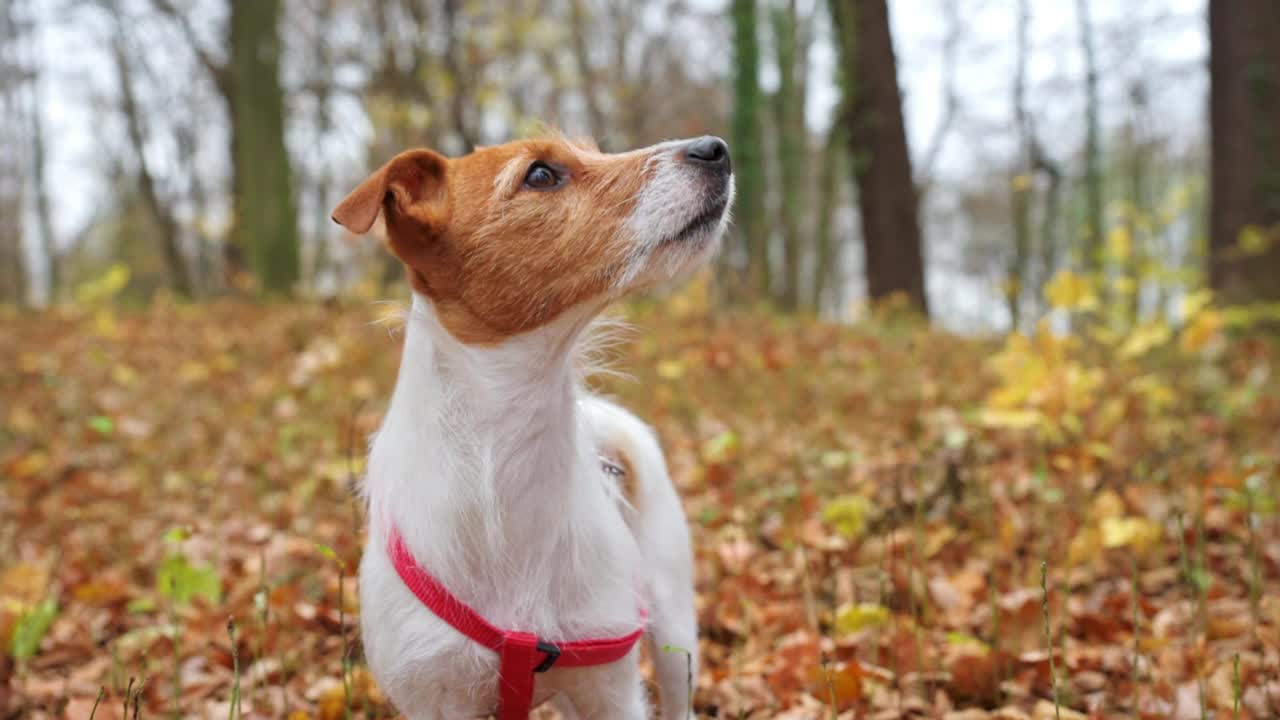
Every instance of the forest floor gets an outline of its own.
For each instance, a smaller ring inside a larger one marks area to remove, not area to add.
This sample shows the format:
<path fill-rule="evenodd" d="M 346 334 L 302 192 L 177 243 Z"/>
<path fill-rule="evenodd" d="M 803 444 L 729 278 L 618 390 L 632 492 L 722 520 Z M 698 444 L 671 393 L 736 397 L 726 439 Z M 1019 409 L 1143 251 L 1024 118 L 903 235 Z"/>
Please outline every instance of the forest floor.
<path fill-rule="evenodd" d="M 848 327 L 758 313 L 709 314 L 693 292 L 622 309 L 636 329 L 616 350 L 613 367 L 632 376 L 597 383 L 657 427 L 694 531 L 703 670 L 696 680 L 698 717 L 751 718 L 1233 718 L 1280 718 L 1280 366 L 1273 342 L 1226 337 L 1221 316 L 1199 308 L 1182 329 L 1141 326 L 1119 337 L 968 339 L 882 317 Z M 79 307 L 31 315 L 0 312 L 0 712 L 0 718 L 86 718 L 96 716 L 231 718 L 237 692 L 242 717 L 365 718 L 396 716 L 361 666 L 354 573 L 361 552 L 363 512 L 351 490 L 362 473 L 363 451 L 391 393 L 400 345 L 392 306 L 349 300 L 331 303 L 154 305 L 145 311 Z"/>

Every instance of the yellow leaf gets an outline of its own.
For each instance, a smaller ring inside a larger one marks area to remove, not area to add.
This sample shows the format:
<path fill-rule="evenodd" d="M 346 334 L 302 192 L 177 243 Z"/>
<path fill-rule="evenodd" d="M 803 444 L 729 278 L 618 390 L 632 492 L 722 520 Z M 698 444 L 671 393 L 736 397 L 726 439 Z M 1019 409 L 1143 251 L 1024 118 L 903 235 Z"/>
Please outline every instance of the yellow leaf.
<path fill-rule="evenodd" d="M 1138 285 L 1135 279 L 1127 275 L 1115 277 L 1109 282 L 1115 293 L 1122 295 L 1131 295 L 1138 291 Z"/>
<path fill-rule="evenodd" d="M 659 377 L 666 380 L 676 380 L 680 378 L 684 375 L 685 369 L 684 363 L 677 360 L 665 360 L 658 363 L 657 370 Z"/>
<path fill-rule="evenodd" d="M 206 364 L 193 360 L 189 360 L 180 365 L 178 376 L 183 383 L 190 384 L 198 383 L 208 379 L 211 373 L 210 369 Z"/>
<path fill-rule="evenodd" d="M 1017 192 L 1024 192 L 1030 189 L 1032 185 L 1032 178 L 1026 174 L 1019 174 L 1014 177 L 1011 182 L 1012 189 Z"/>
<path fill-rule="evenodd" d="M 119 293 L 129 282 L 131 273 L 128 266 L 121 263 L 113 264 L 101 277 L 79 284 L 74 291 L 74 295 L 77 301 L 83 304 L 89 304 L 110 299 Z"/>
<path fill-rule="evenodd" d="M 126 365 L 117 365 L 112 367 L 111 374 L 112 379 L 116 384 L 127 387 L 132 385 L 138 380 L 138 373 L 130 367 Z"/>
<path fill-rule="evenodd" d="M 94 313 L 94 333 L 98 336 L 104 338 L 113 338 L 119 335 L 119 329 L 114 314 L 110 308 L 102 308 Z"/>
<path fill-rule="evenodd" d="M 1218 337 L 1223 326 L 1223 319 L 1221 313 L 1212 309 L 1205 309 L 1195 314 L 1194 318 L 1182 331 L 1180 337 L 1180 346 L 1186 353 L 1195 353 L 1202 350 Z"/>
<path fill-rule="evenodd" d="M 1093 500 L 1090 510 L 1090 516 L 1095 520 L 1123 517 L 1126 512 L 1126 507 L 1124 501 L 1115 491 L 1108 489 L 1102 492 Z"/>
<path fill-rule="evenodd" d="M 1181 305 L 1181 313 L 1184 322 L 1188 322 L 1203 309 L 1208 306 L 1212 299 L 1212 291 L 1205 289 L 1187 294 L 1182 300 Z"/>
<path fill-rule="evenodd" d="M 12 478 L 19 478 L 34 477 L 48 466 L 48 456 L 40 451 L 35 451 L 28 454 L 19 456 L 17 460 L 9 464 L 9 473 Z"/>
<path fill-rule="evenodd" d="M 735 456 L 740 444 L 738 435 L 730 430 L 721 433 L 703 443 L 701 450 L 701 456 L 704 462 L 711 463 L 723 463 L 729 461 Z"/>
<path fill-rule="evenodd" d="M 846 538 L 853 538 L 859 536 L 865 530 L 866 518 L 872 508 L 871 503 L 867 498 L 859 495 L 844 495 L 831 500 L 823 507 L 822 516 L 825 522 Z"/>
<path fill-rule="evenodd" d="M 1044 420 L 1043 415 L 1037 410 L 1019 410 L 988 408 L 982 411 L 980 420 L 983 425 L 987 427 L 1018 430 L 1029 429 L 1041 424 Z"/>
<path fill-rule="evenodd" d="M 1109 232 L 1107 240 L 1107 250 L 1109 254 L 1114 260 L 1121 261 L 1125 261 L 1131 256 L 1132 252 L 1133 239 L 1128 229 L 1124 226 L 1118 226 Z"/>
<path fill-rule="evenodd" d="M 49 583 L 49 572 L 47 567 L 30 563 L 24 562 L 13 565 L 0 574 L 0 597 L 17 601 L 26 604 L 34 604 L 43 596 Z"/>
<path fill-rule="evenodd" d="M 1101 541 L 1098 531 L 1090 526 L 1082 529 L 1069 543 L 1068 552 L 1068 564 L 1074 566 L 1088 563 L 1099 557 L 1101 550 Z"/>
<path fill-rule="evenodd" d="M 1162 412 L 1173 406 L 1178 397 L 1175 391 L 1154 375 L 1144 375 L 1132 381 L 1131 386 L 1146 402 L 1150 411 L 1156 413 Z"/>
<path fill-rule="evenodd" d="M 1122 357 L 1131 358 L 1142 356 L 1154 348 L 1164 344 L 1171 339 L 1172 332 L 1163 320 L 1157 319 L 1142 324 L 1135 328 L 1129 335 L 1121 346 L 1119 351 Z"/>
<path fill-rule="evenodd" d="M 849 453 L 838 451 L 827 451 L 822 454 L 820 461 L 821 465 L 825 468 L 834 470 L 846 467 L 849 463 Z"/>
<path fill-rule="evenodd" d="M 922 555 L 926 559 L 930 559 L 934 556 L 956 538 L 958 534 L 956 530 L 949 525 L 944 525 L 937 530 L 930 533 L 926 540 Z"/>
<path fill-rule="evenodd" d="M 1091 281 L 1086 277 L 1067 270 L 1059 272 L 1045 287 L 1044 291 L 1046 298 L 1054 308 L 1076 311 L 1089 310 L 1098 307 L 1098 299 L 1094 291 Z"/>
<path fill-rule="evenodd" d="M 887 608 L 874 603 L 859 603 L 857 604 L 847 604 L 838 609 L 835 620 L 835 625 L 837 632 L 843 635 L 853 634 L 864 629 L 880 627 L 888 623 L 890 619 L 890 614 Z"/>
<path fill-rule="evenodd" d="M 1255 256 L 1265 254 L 1272 243 L 1272 239 L 1264 229 L 1256 225 L 1248 225 L 1241 231 L 1238 242 L 1242 254 L 1246 256 Z"/>
<path fill-rule="evenodd" d="M 1130 547 L 1139 552 L 1145 552 L 1160 542 L 1163 536 L 1162 526 L 1152 521 L 1141 517 L 1108 517 L 1099 522 L 1103 545 L 1108 548 Z"/>

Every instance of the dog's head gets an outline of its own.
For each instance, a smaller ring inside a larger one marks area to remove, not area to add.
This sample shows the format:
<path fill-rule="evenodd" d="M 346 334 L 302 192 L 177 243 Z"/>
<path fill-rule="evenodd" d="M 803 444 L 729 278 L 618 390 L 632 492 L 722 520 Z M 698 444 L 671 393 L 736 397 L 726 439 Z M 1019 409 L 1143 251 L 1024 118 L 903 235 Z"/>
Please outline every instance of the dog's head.
<path fill-rule="evenodd" d="M 596 310 L 630 290 L 665 280 L 701 264 L 716 250 L 734 192 L 728 146 L 716 137 L 664 143 L 622 154 L 606 154 L 584 144 L 554 137 L 514 142 L 451 159 L 427 149 L 401 153 L 369 177 L 335 208 L 331 217 L 356 235 L 367 232 L 382 213 L 389 247 L 406 266 L 414 289 L 431 300 L 443 325 L 460 341 L 485 345 L 545 325 L 571 309 L 585 307 Z"/>

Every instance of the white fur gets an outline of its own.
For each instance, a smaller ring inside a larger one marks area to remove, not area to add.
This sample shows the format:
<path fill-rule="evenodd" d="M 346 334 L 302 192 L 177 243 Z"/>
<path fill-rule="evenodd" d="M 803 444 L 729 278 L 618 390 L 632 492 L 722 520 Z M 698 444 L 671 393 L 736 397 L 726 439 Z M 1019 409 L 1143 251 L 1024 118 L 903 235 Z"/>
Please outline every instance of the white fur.
<path fill-rule="evenodd" d="M 385 554 L 387 532 L 396 526 L 417 562 L 455 595 L 500 628 L 532 632 L 549 641 L 617 637 L 635 630 L 641 606 L 646 608 L 664 720 L 689 717 L 687 657 L 658 649 L 667 644 L 690 651 L 696 678 L 697 640 L 690 543 L 684 515 L 653 432 L 626 410 L 584 391 L 574 367 L 575 346 L 599 305 L 575 308 L 546 326 L 486 348 L 459 343 L 440 324 L 428 299 L 416 295 L 407 322 L 402 365 L 388 412 L 372 444 L 366 488 L 370 533 L 360 572 L 361 621 L 367 660 L 376 679 L 400 710 L 413 719 L 483 717 L 497 705 L 497 656 L 466 638 L 423 606 L 401 581 Z M 639 720 L 649 715 L 634 651 L 618 662 L 590 668 L 555 668 L 536 677 L 535 704 L 557 694 L 557 704 L 567 716 L 605 720 Z M 645 187 L 630 225 L 637 245 L 635 278 L 655 270 L 670 274 L 710 253 L 707 248 L 660 250 L 651 239 L 670 232 L 671 216 L 693 218 L 690 193 L 678 191 L 684 180 L 664 159 Z M 632 508 L 600 467 L 599 452 L 622 453 L 631 461 L 638 492 Z M 659 155 L 671 156 L 676 149 L 657 145 Z M 717 236 L 694 244 L 714 247 Z"/>
<path fill-rule="evenodd" d="M 625 290 L 639 281 L 670 278 L 697 267 L 716 251 L 720 237 L 730 221 L 727 210 L 717 225 L 702 237 L 693 237 L 674 246 L 663 242 L 677 234 L 701 212 L 707 190 L 702 182 L 690 182 L 690 167 L 679 158 L 686 144 L 683 140 L 654 145 L 644 166 L 649 177 L 636 200 L 636 206 L 628 221 L 627 233 L 634 238 L 627 272 L 616 280 L 617 287 Z M 730 176 L 727 203 L 731 206 L 735 191 L 735 186 Z"/>

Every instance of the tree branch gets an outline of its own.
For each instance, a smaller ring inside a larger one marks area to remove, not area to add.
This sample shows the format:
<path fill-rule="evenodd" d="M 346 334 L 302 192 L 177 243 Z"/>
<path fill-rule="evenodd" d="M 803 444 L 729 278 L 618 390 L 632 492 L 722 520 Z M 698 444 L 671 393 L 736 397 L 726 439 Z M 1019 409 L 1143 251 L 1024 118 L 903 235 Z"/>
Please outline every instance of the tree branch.
<path fill-rule="evenodd" d="M 210 74 L 219 91 L 229 102 L 231 98 L 230 74 L 226 64 L 218 61 L 207 49 L 203 47 L 192 25 L 186 16 L 169 0 L 152 0 L 153 6 L 162 14 L 168 17 L 175 22 L 199 62 Z"/>
<path fill-rule="evenodd" d="M 947 19 L 947 34 L 943 44 L 942 54 L 944 105 L 943 114 L 917 171 L 916 183 L 918 194 L 924 195 L 932 182 L 937 162 L 959 110 L 959 97 L 955 82 L 955 56 L 961 33 L 960 20 L 957 10 L 956 0 L 943 0 L 945 15 Z"/>

